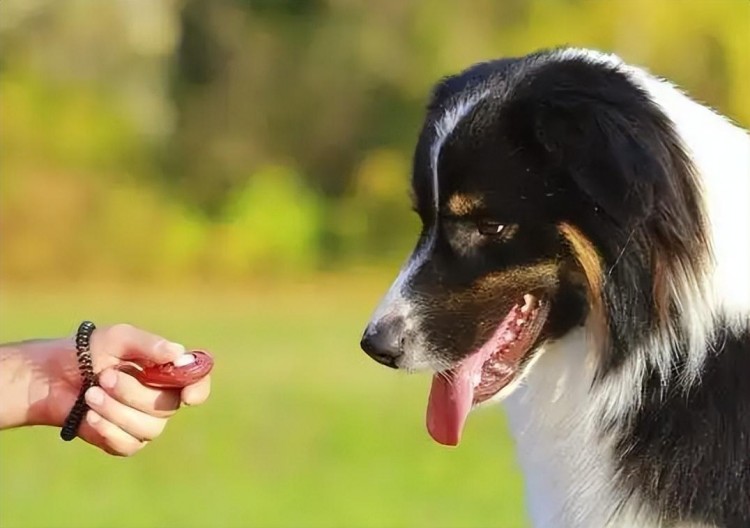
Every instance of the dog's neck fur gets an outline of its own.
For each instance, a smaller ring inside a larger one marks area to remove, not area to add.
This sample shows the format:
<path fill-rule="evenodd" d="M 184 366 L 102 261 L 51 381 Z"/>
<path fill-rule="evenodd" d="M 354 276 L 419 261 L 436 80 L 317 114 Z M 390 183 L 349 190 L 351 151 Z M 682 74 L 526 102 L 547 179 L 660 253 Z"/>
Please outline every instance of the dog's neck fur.
<path fill-rule="evenodd" d="M 535 527 L 605 526 L 618 501 L 612 486 L 614 471 L 606 442 L 597 431 L 595 395 L 590 394 L 595 369 L 590 363 L 586 333 L 582 327 L 539 351 L 540 356 L 521 385 L 504 401 L 511 429 L 517 445 L 518 458 L 524 474 L 528 510 Z"/>
<path fill-rule="evenodd" d="M 556 342 L 547 344 L 521 385 L 503 401 L 516 446 L 517 456 L 524 475 L 527 509 L 535 528 L 629 528 L 635 526 L 646 528 L 662 526 L 658 512 L 651 511 L 646 504 L 618 487 L 611 440 L 601 429 L 601 413 L 608 403 L 604 397 L 608 389 L 606 384 L 592 389 L 595 367 L 585 328 L 580 328 Z M 699 524 L 681 524 L 679 528 L 705 528 Z"/>

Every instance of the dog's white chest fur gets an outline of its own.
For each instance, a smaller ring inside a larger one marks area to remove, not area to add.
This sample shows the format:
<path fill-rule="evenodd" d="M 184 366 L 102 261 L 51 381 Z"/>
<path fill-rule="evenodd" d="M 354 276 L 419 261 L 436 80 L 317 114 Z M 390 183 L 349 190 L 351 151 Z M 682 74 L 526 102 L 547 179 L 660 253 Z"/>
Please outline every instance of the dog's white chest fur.
<path fill-rule="evenodd" d="M 610 439 L 602 434 L 601 419 L 604 411 L 615 412 L 612 401 L 605 400 L 602 396 L 620 387 L 601 387 L 592 392 L 592 371 L 585 330 L 580 328 L 554 343 L 547 345 L 521 386 L 504 401 L 510 425 L 517 444 L 518 458 L 524 472 L 528 509 L 534 526 L 540 528 L 615 528 L 660 526 L 658 522 L 637 500 L 624 500 L 615 483 L 615 471 Z"/>
<path fill-rule="evenodd" d="M 591 376 L 586 364 L 586 347 L 584 330 L 578 330 L 543 351 L 521 386 L 504 401 L 512 431 L 517 444 L 518 458 L 524 472 L 528 510 L 535 527 L 568 527 L 605 526 L 608 508 L 615 500 L 611 486 L 613 471 L 609 466 L 604 444 L 596 438 L 596 431 L 589 391 Z"/>
<path fill-rule="evenodd" d="M 659 518 L 636 497 L 626 498 L 615 482 L 614 453 L 609 438 L 602 433 L 601 417 L 604 412 L 616 413 L 625 409 L 616 409 L 617 401 L 610 398 L 612 393 L 625 393 L 624 387 L 603 385 L 592 391 L 592 371 L 585 330 L 580 328 L 556 342 L 547 345 L 521 385 L 503 401 L 516 444 L 517 457 L 524 475 L 527 509 L 535 528 L 654 528 L 662 526 Z M 684 524 L 679 528 L 698 528 L 704 525 Z M 625 374 L 620 382 L 626 386 L 629 375 Z"/>

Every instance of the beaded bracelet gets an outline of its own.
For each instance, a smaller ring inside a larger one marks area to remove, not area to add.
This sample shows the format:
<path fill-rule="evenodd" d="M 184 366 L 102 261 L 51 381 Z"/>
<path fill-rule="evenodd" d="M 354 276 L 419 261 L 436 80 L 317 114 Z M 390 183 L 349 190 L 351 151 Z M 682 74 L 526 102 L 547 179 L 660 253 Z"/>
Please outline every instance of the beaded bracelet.
<path fill-rule="evenodd" d="M 79 368 L 82 378 L 82 384 L 81 389 L 74 405 L 67 417 L 60 433 L 61 438 L 65 441 L 72 441 L 77 435 L 78 430 L 89 406 L 85 403 L 85 394 L 88 389 L 96 384 L 96 379 L 93 370 L 92 359 L 90 353 L 90 342 L 91 336 L 96 327 L 93 322 L 85 321 L 80 324 L 75 337 L 76 351 Z"/>

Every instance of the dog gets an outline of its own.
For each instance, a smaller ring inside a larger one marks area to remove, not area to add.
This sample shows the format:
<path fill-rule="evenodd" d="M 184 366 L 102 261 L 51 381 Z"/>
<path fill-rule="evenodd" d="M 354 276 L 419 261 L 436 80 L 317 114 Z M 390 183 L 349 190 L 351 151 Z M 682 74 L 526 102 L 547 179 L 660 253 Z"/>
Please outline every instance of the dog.
<path fill-rule="evenodd" d="M 613 55 L 578 48 L 558 48 L 480 63 L 442 80 L 434 87 L 414 153 L 411 181 L 413 205 L 423 224 L 415 248 L 373 315 L 360 342 L 366 354 L 389 368 L 433 372 L 426 422 L 430 435 L 440 444 L 457 445 L 470 410 L 502 399 L 523 470 L 528 514 L 536 527 L 750 527 L 750 135 L 727 118 L 690 98 L 674 85 Z"/>

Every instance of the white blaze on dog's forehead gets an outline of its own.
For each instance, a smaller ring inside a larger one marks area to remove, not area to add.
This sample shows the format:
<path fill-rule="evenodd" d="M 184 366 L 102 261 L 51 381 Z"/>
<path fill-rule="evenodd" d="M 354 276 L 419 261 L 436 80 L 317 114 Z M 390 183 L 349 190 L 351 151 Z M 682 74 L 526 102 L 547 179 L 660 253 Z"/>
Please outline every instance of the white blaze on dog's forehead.
<path fill-rule="evenodd" d="M 176 359 L 173 363 L 173 365 L 178 367 L 185 366 L 191 364 L 195 361 L 195 356 L 190 353 L 186 353 Z"/>
<path fill-rule="evenodd" d="M 439 182 L 438 165 L 440 152 L 445 141 L 455 128 L 460 121 L 469 113 L 476 104 L 489 94 L 489 90 L 467 97 L 462 98 L 453 106 L 447 109 L 435 124 L 436 135 L 431 148 L 431 158 L 433 185 L 433 199 L 436 215 L 439 209 Z"/>

